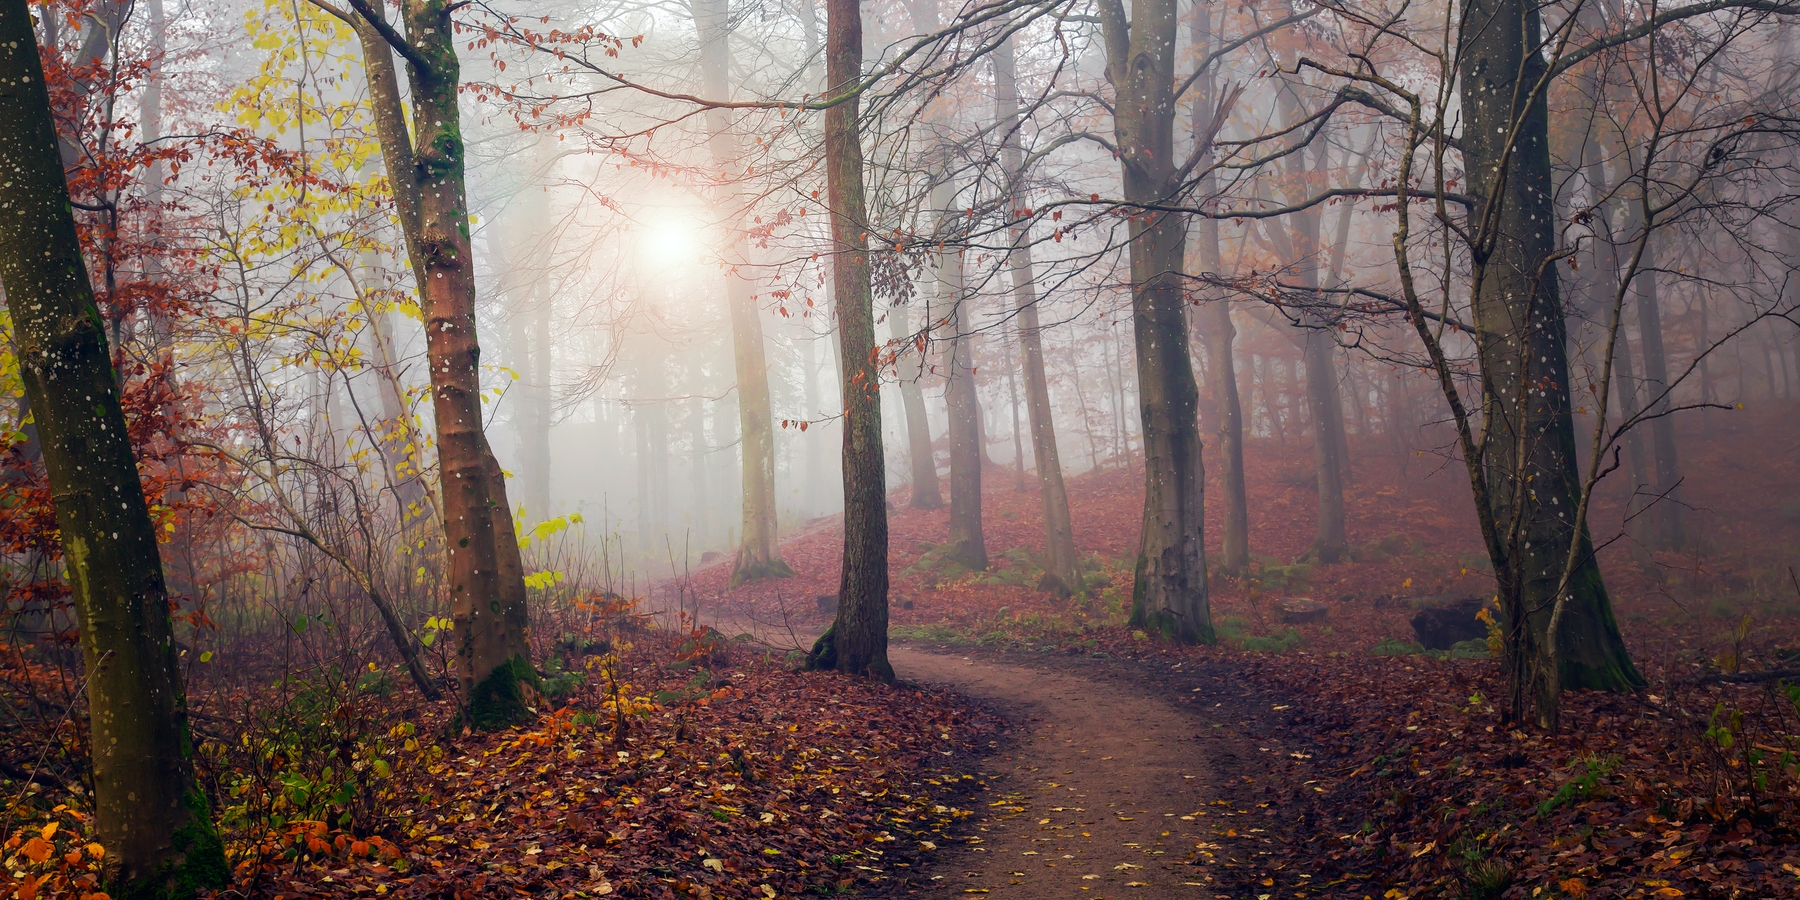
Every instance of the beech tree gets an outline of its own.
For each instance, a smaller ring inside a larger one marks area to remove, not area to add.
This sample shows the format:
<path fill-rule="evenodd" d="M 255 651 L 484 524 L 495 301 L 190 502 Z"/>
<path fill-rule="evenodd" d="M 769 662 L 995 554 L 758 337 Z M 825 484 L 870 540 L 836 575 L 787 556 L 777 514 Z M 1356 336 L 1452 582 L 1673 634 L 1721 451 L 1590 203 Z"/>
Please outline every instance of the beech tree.
<path fill-rule="evenodd" d="M 460 71 L 450 16 L 458 4 L 437 0 L 407 0 L 401 6 L 405 36 L 388 23 L 382 7 L 363 0 L 350 0 L 351 11 L 315 0 L 311 1 L 354 27 L 360 37 L 378 136 L 424 315 L 437 437 L 447 572 L 457 650 L 457 676 L 468 721 L 477 728 L 502 727 L 524 719 L 537 680 L 531 659 L 523 568 L 503 476 L 483 429 L 473 261 L 464 175 L 464 147 L 458 103 Z M 406 61 L 413 119 L 408 129 L 393 60 L 395 52 Z"/>
<path fill-rule="evenodd" d="M 832 272 L 841 362 L 841 395 L 844 408 L 843 468 L 844 488 L 844 544 L 837 610 L 833 623 L 810 649 L 808 667 L 869 676 L 890 682 L 895 676 L 887 657 L 888 597 L 889 588 L 885 473 L 879 403 L 879 369 L 876 350 L 861 137 L 858 118 L 863 52 L 862 18 L 859 0 L 827 0 L 825 44 L 827 84 L 823 150 L 831 228 Z"/>
<path fill-rule="evenodd" d="M 36 424 L 79 624 L 90 723 L 95 825 L 105 848 L 106 887 L 114 897 L 183 898 L 224 886 L 228 872 L 206 798 L 195 785 L 185 693 L 158 544 L 128 436 L 107 338 L 79 243 L 31 13 L 25 0 L 0 1 L 0 178 L 8 186 L 0 211 L 0 286 L 5 293 L 20 371 Z"/>
<path fill-rule="evenodd" d="M 726 274 L 726 295 L 730 313 L 742 446 L 742 538 L 733 564 L 732 585 L 766 578 L 791 576 L 794 572 L 780 557 L 778 546 L 773 423 L 762 325 L 751 282 L 734 268 Z M 729 11 L 724 0 L 692 0 L 693 16 L 699 37 L 703 92 L 710 100 L 729 101 L 728 77 L 732 58 L 729 43 Z M 709 154 L 719 179 L 719 192 L 735 205 L 739 202 L 733 185 L 742 172 L 739 143 L 726 111 L 715 106 L 706 112 Z M 730 228 L 726 256 L 739 264 L 749 245 L 743 228 Z"/>
<path fill-rule="evenodd" d="M 1176 98 L 1175 74 L 1177 5 L 1173 0 L 1137 0 L 1128 13 L 1120 0 L 1102 0 L 1099 6 L 1108 77 L 1114 89 L 1114 133 L 1130 220 L 1128 227 L 1133 321 L 1145 457 L 1145 499 L 1141 542 L 1135 570 L 1131 624 L 1183 643 L 1213 642 L 1204 545 L 1204 478 L 1198 422 L 1198 391 L 1189 354 L 1182 280 L 1185 242 L 1185 217 L 1158 208 L 1179 201 L 1184 173 L 1174 149 Z"/>

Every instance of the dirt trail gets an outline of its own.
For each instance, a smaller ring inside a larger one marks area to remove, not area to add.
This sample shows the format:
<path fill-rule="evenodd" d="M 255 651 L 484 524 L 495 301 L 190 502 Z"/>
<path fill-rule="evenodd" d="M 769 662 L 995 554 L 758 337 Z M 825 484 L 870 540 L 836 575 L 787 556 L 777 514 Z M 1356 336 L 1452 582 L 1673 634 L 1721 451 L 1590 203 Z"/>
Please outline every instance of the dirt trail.
<path fill-rule="evenodd" d="M 976 808 L 967 845 L 946 849 L 929 868 L 929 893 L 978 893 L 1007 898 L 1211 898 L 1203 869 L 1187 863 L 1189 854 L 1213 834 L 1206 811 L 1213 777 L 1194 719 L 1165 701 L 1070 671 L 1052 672 L 975 657 L 891 647 L 890 659 L 902 679 L 945 685 L 999 709 L 1016 722 L 1018 738 L 984 765 L 998 777 L 993 793 L 979 795 L 988 806 Z"/>

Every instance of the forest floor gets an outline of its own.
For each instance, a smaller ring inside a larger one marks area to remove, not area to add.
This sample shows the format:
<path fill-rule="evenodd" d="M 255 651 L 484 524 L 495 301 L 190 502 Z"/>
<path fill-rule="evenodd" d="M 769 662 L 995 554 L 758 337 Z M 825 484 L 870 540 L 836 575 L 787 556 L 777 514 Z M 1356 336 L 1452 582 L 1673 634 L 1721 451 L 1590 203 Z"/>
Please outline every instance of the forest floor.
<path fill-rule="evenodd" d="M 994 568 L 977 574 L 946 566 L 936 551 L 947 530 L 946 512 L 909 510 L 902 490 L 890 518 L 893 635 L 924 679 L 991 702 L 1020 731 L 1014 759 L 988 763 L 1013 801 L 989 808 L 972 835 L 1017 849 L 1044 841 L 1073 848 L 1066 825 L 1088 822 L 1094 848 L 1133 843 L 1160 860 L 1142 870 L 1105 868 L 1069 850 L 1088 887 L 1037 896 L 1371 897 L 1736 898 L 1800 896 L 1800 694 L 1771 683 L 1723 684 L 1718 675 L 1788 667 L 1800 656 L 1800 587 L 1790 571 L 1800 532 L 1800 465 L 1782 450 L 1800 443 L 1800 418 L 1772 409 L 1694 421 L 1682 436 L 1692 553 L 1653 555 L 1616 539 L 1601 557 L 1627 644 L 1650 686 L 1636 695 L 1569 694 L 1558 734 L 1507 725 L 1500 711 L 1505 688 L 1496 661 L 1421 652 L 1409 621 L 1423 598 L 1491 594 L 1460 467 L 1431 454 L 1370 441 L 1358 446 L 1348 503 L 1355 560 L 1325 567 L 1304 562 L 1315 514 L 1308 447 L 1254 441 L 1247 454 L 1256 563 L 1250 576 L 1212 582 L 1218 648 L 1165 648 L 1126 626 L 1142 471 L 1091 472 L 1069 480 L 1078 546 L 1086 553 L 1087 591 L 1067 600 L 1036 589 L 1042 545 L 1035 490 L 1018 490 L 1014 471 L 988 469 L 983 523 Z M 841 539 L 836 518 L 815 522 L 782 545 L 798 576 L 726 591 L 723 567 L 703 568 L 667 589 L 798 649 L 830 619 Z M 1026 891 L 1051 868 L 996 864 L 963 846 L 914 878 L 905 890 Z M 1071 765 L 1045 747 L 1050 734 L 1076 735 L 1088 715 L 1088 741 L 1125 742 L 1101 764 L 1147 777 L 1118 779 L 1106 768 Z M 1140 833 L 1099 812 L 1152 807 L 1121 788 L 1151 784 L 1170 835 Z M 1065 820 L 1024 803 L 1052 780 L 1085 794 L 1083 819 Z M 1330 607 L 1324 623 L 1285 625 L 1272 602 L 1306 596 Z M 1593 528 L 1601 542 L 1618 533 L 1625 497 L 1617 490 L 1599 496 Z M 1251 831 L 1209 806 L 1255 798 L 1228 811 L 1265 815 Z M 1144 744 L 1119 722 L 1156 722 Z M 1155 736 L 1183 733 L 1211 735 L 1185 743 Z M 922 663 L 919 648 L 954 657 Z M 1209 539 L 1220 523 L 1209 508 Z"/>
<path fill-rule="evenodd" d="M 1066 600 L 1037 589 L 1042 545 L 1035 490 L 1018 490 L 1012 470 L 989 469 L 984 506 L 991 570 L 967 573 L 944 564 L 945 512 L 909 510 L 902 490 L 890 519 L 895 687 L 795 671 L 796 654 L 830 619 L 842 536 L 837 519 L 817 521 L 782 544 L 797 576 L 728 590 L 723 565 L 657 585 L 652 598 L 589 598 L 537 628 L 551 699 L 530 725 L 484 736 L 457 729 L 451 704 L 423 702 L 399 668 L 358 654 L 379 641 L 344 634 L 341 656 L 295 662 L 275 639 L 218 646 L 190 682 L 198 770 L 235 870 L 228 896 L 265 900 L 494 897 L 737 900 L 831 894 L 1078 898 L 1568 900 L 1800 897 L 1800 689 L 1720 681 L 1732 672 L 1790 668 L 1800 659 L 1800 582 L 1790 568 L 1800 542 L 1800 417 L 1780 409 L 1699 421 L 1683 435 L 1693 552 L 1649 555 L 1615 541 L 1602 555 L 1623 633 L 1649 687 L 1632 696 L 1571 692 L 1557 734 L 1506 724 L 1500 667 L 1484 653 L 1424 653 L 1409 622 L 1421 597 L 1489 592 L 1460 471 L 1430 453 L 1359 441 L 1349 501 L 1355 560 L 1325 567 L 1304 562 L 1314 518 L 1308 447 L 1261 440 L 1248 449 L 1254 571 L 1212 583 L 1218 647 L 1164 647 L 1125 622 L 1140 510 L 1140 470 L 1090 472 L 1069 480 L 1084 591 Z M 0 772 L 13 782 L 0 898 L 90 898 L 101 862 L 89 828 L 80 731 L 52 710 L 0 732 Z M 58 671 L 14 653 L 3 674 L 37 696 L 56 696 Z M 1323 622 L 1283 624 L 1275 599 L 1307 596 L 1329 607 Z M 1605 495 L 1593 520 L 1601 541 L 1618 528 L 1623 497 Z M 675 607 L 700 617 L 651 616 Z"/>

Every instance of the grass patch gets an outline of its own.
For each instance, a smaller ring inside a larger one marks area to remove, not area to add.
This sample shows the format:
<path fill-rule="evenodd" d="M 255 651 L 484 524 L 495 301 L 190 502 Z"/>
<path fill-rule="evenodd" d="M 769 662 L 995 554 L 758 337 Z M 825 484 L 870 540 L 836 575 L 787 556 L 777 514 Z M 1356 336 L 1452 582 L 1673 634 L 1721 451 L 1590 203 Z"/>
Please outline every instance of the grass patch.
<path fill-rule="evenodd" d="M 1269 653 L 1281 653 L 1303 646 L 1304 638 L 1295 628 L 1290 628 L 1267 634 L 1252 633 L 1248 624 L 1242 617 L 1226 616 L 1215 625 L 1220 641 L 1244 652 Z"/>

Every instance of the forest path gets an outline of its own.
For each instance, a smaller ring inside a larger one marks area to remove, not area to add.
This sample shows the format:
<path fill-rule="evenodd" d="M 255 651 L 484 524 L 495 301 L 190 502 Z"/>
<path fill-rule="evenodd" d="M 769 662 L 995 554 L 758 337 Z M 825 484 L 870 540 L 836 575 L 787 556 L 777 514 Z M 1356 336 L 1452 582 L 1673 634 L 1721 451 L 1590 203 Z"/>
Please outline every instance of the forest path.
<path fill-rule="evenodd" d="M 888 653 L 900 679 L 945 686 L 998 710 L 1015 724 L 1015 738 L 983 766 L 996 777 L 962 829 L 969 837 L 961 846 L 945 848 L 909 888 L 930 894 L 979 894 L 1009 898 L 1211 898 L 1205 870 L 1187 862 L 1196 844 L 1207 844 L 1217 819 L 1202 812 L 1216 792 L 1208 744 L 1216 742 L 1190 714 L 1148 694 L 1149 685 L 1133 686 L 1085 677 L 1077 666 L 1014 665 L 985 655 L 936 652 L 896 645 Z"/>

